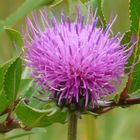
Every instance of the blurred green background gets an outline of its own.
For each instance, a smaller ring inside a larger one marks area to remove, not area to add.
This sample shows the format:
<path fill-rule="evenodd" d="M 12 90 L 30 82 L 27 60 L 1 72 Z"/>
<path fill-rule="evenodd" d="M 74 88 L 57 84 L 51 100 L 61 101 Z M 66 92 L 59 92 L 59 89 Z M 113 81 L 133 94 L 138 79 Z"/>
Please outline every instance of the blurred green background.
<path fill-rule="evenodd" d="M 140 119 L 139 121 L 140 115 L 140 106 L 133 106 L 129 108 L 118 108 L 106 114 L 104 114 L 96 119 L 91 116 L 87 116 L 85 117 L 83 116 L 82 120 L 79 120 L 78 131 L 78 140 L 139 140 L 140 138 Z M 13 138 L 16 136 L 15 140 L 66 140 L 67 129 L 67 125 L 55 124 L 47 128 L 37 128 L 30 132 L 26 132 L 21 130 L 14 130 L 3 135 L 0 135 L 0 140 L 5 139 L 5 140 L 9 140 Z M 129 19 L 128 0 L 104 0 L 104 10 L 105 16 L 108 21 L 111 14 L 115 16 L 117 13 L 118 17 L 117 20 L 114 25 L 113 28 L 114 33 L 119 32 L 117 31 L 124 33 L 127 29 L 128 31 L 130 23 Z M 25 0 L 0 0 L 0 20 L 6 19 L 7 15 L 8 16 L 18 8 L 24 1 Z M 0 63 L 2 63 L 11 58 L 12 54 L 12 45 L 7 36 L 5 32 L 1 32 L 3 33 L 0 33 Z M 22 20 L 15 23 L 14 28 L 20 31 L 24 20 L 23 18 Z M 25 135 L 21 137 L 16 137 L 19 135 Z M 35 0 L 36 3 L 37 0 Z"/>

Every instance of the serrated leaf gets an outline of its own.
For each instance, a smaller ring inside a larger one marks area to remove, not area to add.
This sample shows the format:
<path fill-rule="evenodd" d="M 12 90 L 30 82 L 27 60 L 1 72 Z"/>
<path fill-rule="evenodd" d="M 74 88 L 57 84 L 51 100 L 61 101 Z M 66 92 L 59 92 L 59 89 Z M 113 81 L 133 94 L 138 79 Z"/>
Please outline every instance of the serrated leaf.
<path fill-rule="evenodd" d="M 2 114 L 9 105 L 9 101 L 6 96 L 3 89 L 2 91 L 1 89 L 0 94 L 0 116 Z"/>
<path fill-rule="evenodd" d="M 27 126 L 32 128 L 33 127 L 46 127 L 54 123 L 65 123 L 66 121 L 67 116 L 67 112 L 63 112 L 58 108 L 57 107 L 49 109 L 50 110 L 41 110 L 33 108 L 26 104 L 24 103 L 26 102 L 22 101 L 16 106 L 15 112 L 17 116 L 20 120 L 23 123 Z"/>
<path fill-rule="evenodd" d="M 129 30 L 130 31 L 126 31 L 124 36 L 121 42 L 121 44 L 126 44 L 130 42 L 132 36 L 132 32 Z M 132 54 L 128 60 L 128 66 L 131 66 L 133 63 L 133 57 Z M 126 73 L 130 71 L 128 70 L 125 71 Z"/>
<path fill-rule="evenodd" d="M 10 102 L 11 103 L 13 103 L 15 100 L 17 95 L 20 82 L 22 69 L 22 60 L 19 58 L 17 58 L 10 66 L 7 71 L 5 76 L 4 85 L 4 90 L 6 95 Z"/>
<path fill-rule="evenodd" d="M 130 0 L 130 4 L 129 9 L 130 9 L 130 13 L 131 27 L 130 28 L 133 33 L 135 33 L 133 32 L 137 33 L 139 28 L 140 13 L 140 1 L 138 0 Z"/>
<path fill-rule="evenodd" d="M 18 55 L 17 54 L 17 53 L 20 54 L 21 49 L 24 44 L 22 38 L 21 34 L 17 31 L 9 27 L 4 27 L 5 30 L 8 36 L 12 43 L 13 43 L 14 47 L 16 47 L 14 50 L 14 54 Z M 18 51 L 19 52 L 16 51 L 17 49 Z"/>
<path fill-rule="evenodd" d="M 12 62 L 12 60 L 9 61 L 4 64 L 0 66 L 0 90 L 2 90 L 3 86 L 4 79 L 6 72 L 8 68 Z"/>
<path fill-rule="evenodd" d="M 132 93 L 138 90 L 139 88 L 140 90 L 140 63 L 136 65 L 134 69 L 133 76 L 133 78 L 130 89 L 129 88 L 129 93 Z"/>
<path fill-rule="evenodd" d="M 4 110 L 9 106 L 10 102 L 9 98 L 6 96 L 9 94 L 6 94 L 4 88 L 5 90 L 5 80 L 7 76 L 7 74 L 9 70 L 9 69 L 14 62 L 15 59 L 12 59 L 10 60 L 4 64 L 0 66 L 0 114 L 3 113 Z M 10 90 L 12 89 L 9 89 L 11 87 L 7 87 L 6 85 L 6 89 L 7 88 Z M 7 79 L 8 81 L 8 78 Z"/>
<path fill-rule="evenodd" d="M 140 5 L 140 1 L 138 0 L 130 0 L 129 6 L 130 12 L 130 18 L 131 22 L 130 31 L 133 36 L 133 34 L 136 35 L 136 34 L 139 35 L 140 33 L 140 8 L 139 9 Z M 135 67 L 134 69 L 132 83 L 130 88 L 129 93 L 132 93 L 139 89 L 140 89 L 140 63 L 138 63 Z M 138 57 L 140 54 L 140 40 L 138 40 L 138 44 L 136 45 L 133 53 L 131 57 L 130 58 L 129 63 L 131 64 L 136 62 Z"/>

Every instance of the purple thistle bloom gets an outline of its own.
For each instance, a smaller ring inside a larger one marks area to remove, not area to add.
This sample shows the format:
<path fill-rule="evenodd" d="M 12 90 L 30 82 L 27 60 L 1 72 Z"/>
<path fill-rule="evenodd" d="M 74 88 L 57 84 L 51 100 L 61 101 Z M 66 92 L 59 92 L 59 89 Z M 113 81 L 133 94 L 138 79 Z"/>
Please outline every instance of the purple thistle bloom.
<path fill-rule="evenodd" d="M 24 55 L 24 59 L 26 63 L 26 66 L 30 67 L 32 71 L 32 77 L 35 78 L 39 86 L 43 87 L 44 90 L 50 91 L 54 98 L 57 98 L 57 104 L 59 105 L 65 102 L 69 105 L 72 103 L 78 104 L 82 98 L 83 99 L 83 103 L 86 108 L 89 103 L 92 103 L 93 107 L 98 104 L 98 100 L 102 100 L 106 96 L 110 95 L 115 92 L 117 87 L 121 84 L 122 79 L 125 75 L 124 71 L 126 68 L 127 61 L 131 54 L 135 43 L 130 47 L 125 45 L 121 45 L 122 38 L 119 33 L 114 36 L 111 33 L 111 27 L 114 21 L 107 25 L 106 29 L 97 26 L 98 21 L 98 17 L 96 17 L 96 11 L 93 16 L 88 13 L 88 18 L 85 20 L 83 15 L 79 11 L 76 19 L 74 22 L 70 21 L 70 18 L 64 16 L 63 11 L 61 14 L 61 20 L 60 22 L 54 17 L 50 20 L 45 12 L 40 11 L 40 19 L 38 20 L 36 13 L 33 13 L 34 23 L 27 17 L 27 29 L 23 36 L 25 44 Z M 41 26 L 39 23 L 41 20 Z"/>

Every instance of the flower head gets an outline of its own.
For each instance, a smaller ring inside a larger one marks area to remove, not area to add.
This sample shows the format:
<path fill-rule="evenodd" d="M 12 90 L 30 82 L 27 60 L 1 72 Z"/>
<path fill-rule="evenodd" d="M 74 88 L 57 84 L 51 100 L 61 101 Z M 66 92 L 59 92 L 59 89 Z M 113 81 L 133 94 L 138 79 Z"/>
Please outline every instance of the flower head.
<path fill-rule="evenodd" d="M 79 12 L 78 12 L 76 20 L 72 22 L 69 17 L 65 17 L 62 11 L 61 16 L 61 21 L 58 21 L 55 16 L 51 19 L 49 19 L 46 13 L 41 11 L 40 14 L 40 19 L 38 20 L 35 12 L 33 15 L 34 23 L 27 17 L 27 29 L 24 35 L 25 49 L 24 57 L 27 66 L 31 68 L 32 72 L 32 77 L 35 78 L 39 86 L 43 87 L 44 90 L 51 91 L 52 98 L 56 99 L 58 105 L 65 104 L 69 105 L 73 103 L 78 105 L 82 103 L 85 107 L 91 102 L 93 106 L 98 104 L 98 100 L 100 100 L 104 97 L 109 95 L 116 91 L 117 86 L 121 84 L 122 78 L 125 74 L 124 71 L 126 67 L 127 61 L 130 56 L 132 52 L 133 45 L 129 48 L 125 45 L 121 45 L 121 38 L 119 32 L 117 35 L 113 36 L 111 32 L 111 27 L 114 21 L 107 25 L 105 29 L 97 26 L 98 20 L 96 13 L 92 15 L 88 13 L 88 17 L 85 21 L 85 17 Z M 41 24 L 38 23 L 41 21 Z"/>

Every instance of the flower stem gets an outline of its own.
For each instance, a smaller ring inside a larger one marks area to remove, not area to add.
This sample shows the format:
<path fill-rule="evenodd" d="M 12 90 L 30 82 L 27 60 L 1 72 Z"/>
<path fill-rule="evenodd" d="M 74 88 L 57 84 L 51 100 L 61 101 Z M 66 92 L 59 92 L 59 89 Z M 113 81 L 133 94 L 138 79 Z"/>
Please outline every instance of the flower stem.
<path fill-rule="evenodd" d="M 68 140 L 76 140 L 77 136 L 77 117 L 75 113 L 72 113 L 70 117 L 69 123 L 68 126 Z"/>

